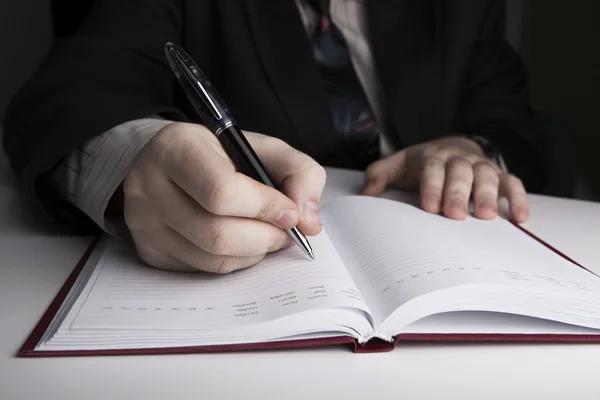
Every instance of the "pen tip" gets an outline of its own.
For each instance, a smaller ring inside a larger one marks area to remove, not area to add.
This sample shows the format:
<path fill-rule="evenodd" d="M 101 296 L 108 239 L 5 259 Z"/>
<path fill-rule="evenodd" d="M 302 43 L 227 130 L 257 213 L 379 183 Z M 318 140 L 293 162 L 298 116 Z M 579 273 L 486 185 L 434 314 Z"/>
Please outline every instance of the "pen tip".
<path fill-rule="evenodd" d="M 314 252 L 311 251 L 310 253 L 309 251 L 309 255 L 313 261 L 315 259 Z"/>

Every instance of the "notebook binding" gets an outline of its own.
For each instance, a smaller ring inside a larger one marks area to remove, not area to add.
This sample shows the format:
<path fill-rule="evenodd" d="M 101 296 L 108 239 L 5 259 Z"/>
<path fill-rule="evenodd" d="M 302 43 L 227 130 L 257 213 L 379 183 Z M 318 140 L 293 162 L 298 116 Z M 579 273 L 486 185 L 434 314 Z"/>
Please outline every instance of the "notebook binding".
<path fill-rule="evenodd" d="M 358 343 L 362 345 L 375 338 L 377 338 L 383 340 L 387 342 L 392 343 L 394 342 L 394 339 L 390 336 L 383 333 L 377 332 L 375 331 L 371 333 L 358 339 Z"/>

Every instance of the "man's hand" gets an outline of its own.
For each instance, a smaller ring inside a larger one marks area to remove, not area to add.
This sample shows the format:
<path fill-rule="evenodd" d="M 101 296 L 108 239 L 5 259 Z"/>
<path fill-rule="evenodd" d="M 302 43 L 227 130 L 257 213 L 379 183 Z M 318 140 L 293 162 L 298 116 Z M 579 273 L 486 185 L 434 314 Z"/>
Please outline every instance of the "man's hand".
<path fill-rule="evenodd" d="M 280 184 L 284 194 L 237 172 L 215 136 L 204 127 L 192 124 L 174 123 L 163 128 L 139 153 L 123 184 L 124 196 L 124 216 L 140 257 L 147 263 L 157 268 L 183 270 L 200 270 L 218 273 L 225 273 L 254 265 L 268 253 L 294 244 L 283 230 L 296 226 L 307 235 L 315 235 L 321 231 L 318 205 L 325 182 L 325 170 L 308 156 L 293 149 L 281 140 L 254 133 L 246 133 L 247 138 L 273 177 Z"/>
<path fill-rule="evenodd" d="M 420 189 L 420 202 L 423 209 L 432 213 L 440 213 L 452 219 L 464 219 L 468 214 L 468 206 L 471 193 L 473 198 L 475 216 L 484 219 L 492 219 L 497 216 L 498 196 L 505 196 L 509 200 L 511 217 L 518 222 L 523 222 L 528 218 L 529 208 L 526 193 L 521 181 L 514 176 L 503 172 L 499 167 L 487 159 L 478 144 L 464 137 L 448 137 L 408 148 L 370 165 L 366 172 L 363 194 L 377 196 L 381 194 L 389 184 L 404 190 Z"/>

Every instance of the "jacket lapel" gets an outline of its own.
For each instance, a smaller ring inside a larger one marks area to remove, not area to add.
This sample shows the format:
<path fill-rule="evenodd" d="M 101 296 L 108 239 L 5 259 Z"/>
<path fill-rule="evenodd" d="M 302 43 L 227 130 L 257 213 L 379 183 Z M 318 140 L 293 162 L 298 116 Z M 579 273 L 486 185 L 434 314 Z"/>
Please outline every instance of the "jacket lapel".
<path fill-rule="evenodd" d="M 245 0 L 245 4 L 251 31 L 263 66 L 274 90 L 289 121 L 296 138 L 291 138 L 293 143 L 299 143 L 299 147 L 308 152 L 318 161 L 341 166 L 351 166 L 349 157 L 343 149 L 340 141 L 335 132 L 320 76 L 312 55 L 310 44 L 295 3 L 289 0 Z"/>
<path fill-rule="evenodd" d="M 439 8 L 438 0 L 397 0 L 393 1 L 375 0 L 367 0 L 367 19 L 370 29 L 371 44 L 375 65 L 381 81 L 389 120 L 387 126 L 392 125 L 395 131 L 390 136 L 397 145 L 407 147 L 442 134 L 439 122 L 441 87 L 440 49 Z"/>

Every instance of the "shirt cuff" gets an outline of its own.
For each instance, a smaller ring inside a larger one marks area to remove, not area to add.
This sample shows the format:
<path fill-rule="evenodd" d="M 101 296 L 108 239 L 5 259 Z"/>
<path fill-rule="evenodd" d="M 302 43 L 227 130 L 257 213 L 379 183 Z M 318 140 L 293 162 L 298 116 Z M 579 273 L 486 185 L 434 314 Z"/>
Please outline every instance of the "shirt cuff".
<path fill-rule="evenodd" d="M 120 231 L 119 221 L 107 218 L 105 214 L 110 199 L 123 181 L 139 151 L 164 127 L 174 122 L 154 117 L 125 122 L 94 138 L 72 152 L 53 173 L 54 186 L 58 188 L 63 196 L 93 220 L 104 231 L 114 236 L 118 236 Z"/>

